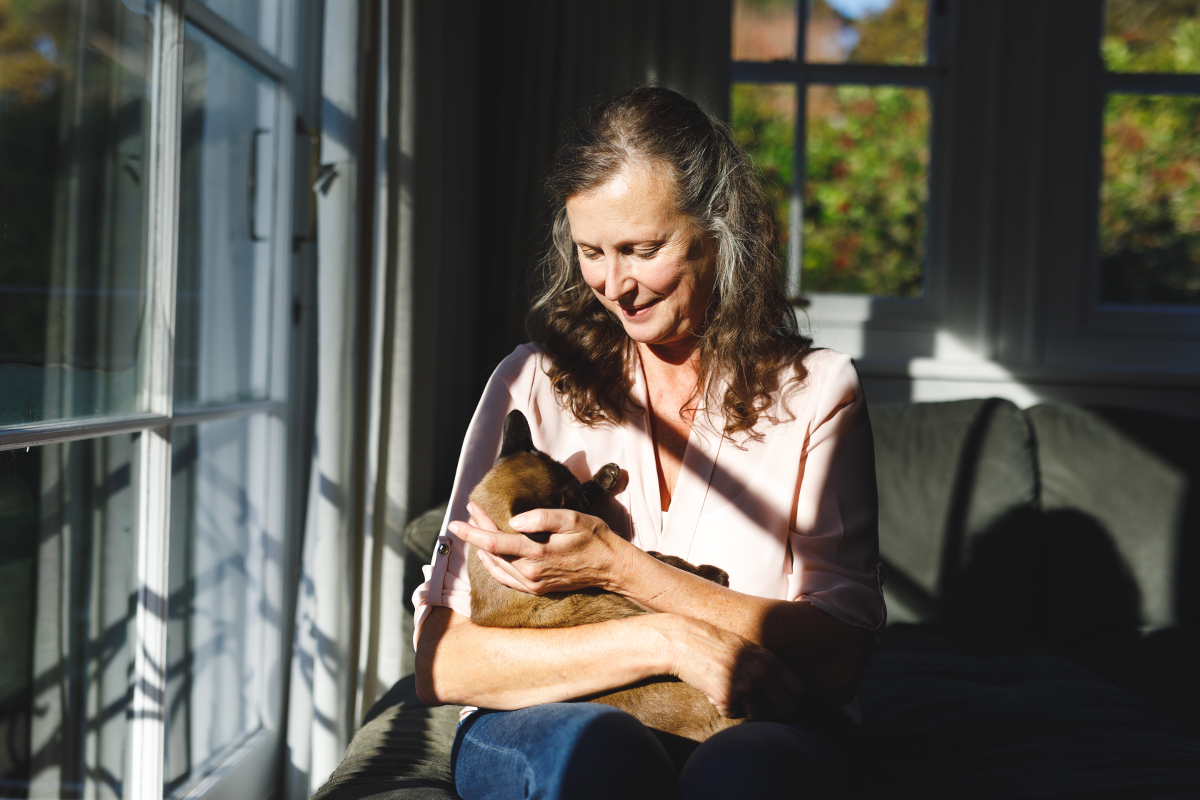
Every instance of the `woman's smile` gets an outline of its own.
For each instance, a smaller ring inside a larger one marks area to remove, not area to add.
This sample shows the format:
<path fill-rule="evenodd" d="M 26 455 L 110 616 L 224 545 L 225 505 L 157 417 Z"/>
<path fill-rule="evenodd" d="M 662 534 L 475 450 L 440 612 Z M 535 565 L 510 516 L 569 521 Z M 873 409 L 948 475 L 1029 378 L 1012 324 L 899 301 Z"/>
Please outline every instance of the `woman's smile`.
<path fill-rule="evenodd" d="M 694 347 L 711 297 L 715 276 L 715 261 L 704 237 L 676 206 L 672 181 L 650 165 L 634 160 L 606 183 L 568 198 L 566 208 L 583 278 L 600 302 L 621 321 L 629 337 L 642 346 Z"/>

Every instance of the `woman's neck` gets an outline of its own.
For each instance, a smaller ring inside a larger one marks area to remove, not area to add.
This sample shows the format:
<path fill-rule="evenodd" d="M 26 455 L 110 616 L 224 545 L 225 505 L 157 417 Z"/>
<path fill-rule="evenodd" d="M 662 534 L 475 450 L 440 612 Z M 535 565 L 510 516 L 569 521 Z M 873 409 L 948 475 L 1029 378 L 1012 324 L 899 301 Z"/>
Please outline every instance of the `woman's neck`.
<path fill-rule="evenodd" d="M 658 345 L 636 344 L 647 382 L 660 385 L 665 384 L 679 388 L 686 384 L 694 389 L 700 361 L 700 349 L 698 340 L 693 339 L 685 342 Z"/>

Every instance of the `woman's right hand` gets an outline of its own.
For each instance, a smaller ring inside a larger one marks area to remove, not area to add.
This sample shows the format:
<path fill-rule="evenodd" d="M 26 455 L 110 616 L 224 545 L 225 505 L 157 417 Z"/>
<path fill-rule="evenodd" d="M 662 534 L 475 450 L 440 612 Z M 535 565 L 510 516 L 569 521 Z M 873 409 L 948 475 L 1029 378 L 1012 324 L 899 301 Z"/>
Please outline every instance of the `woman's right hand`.
<path fill-rule="evenodd" d="M 675 614 L 649 614 L 639 618 L 654 628 L 664 639 L 667 672 L 704 693 L 721 715 L 730 718 L 746 717 L 759 720 L 778 719 L 792 710 L 795 698 L 804 690 L 803 682 L 792 669 L 768 650 L 736 634 L 702 621 Z"/>

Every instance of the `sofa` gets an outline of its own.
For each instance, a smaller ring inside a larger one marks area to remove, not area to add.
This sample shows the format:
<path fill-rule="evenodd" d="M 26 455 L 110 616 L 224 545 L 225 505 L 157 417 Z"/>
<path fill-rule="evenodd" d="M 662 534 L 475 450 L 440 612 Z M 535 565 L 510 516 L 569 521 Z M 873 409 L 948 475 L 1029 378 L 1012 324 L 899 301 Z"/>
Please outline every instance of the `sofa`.
<path fill-rule="evenodd" d="M 890 621 L 879 654 L 869 663 L 859 694 L 869 745 L 862 760 L 874 796 L 882 798 L 1200 798 L 1200 580 L 1200 422 L 1140 411 L 1047 404 L 1025 409 L 995 399 L 871 406 L 880 506 L 880 543 Z M 315 797 L 325 799 L 448 800 L 455 798 L 448 760 L 459 709 L 425 707 L 417 700 L 411 674 L 390 690 L 369 712 L 340 766 Z M 406 530 L 406 598 L 420 581 L 445 507 L 417 518 Z"/>

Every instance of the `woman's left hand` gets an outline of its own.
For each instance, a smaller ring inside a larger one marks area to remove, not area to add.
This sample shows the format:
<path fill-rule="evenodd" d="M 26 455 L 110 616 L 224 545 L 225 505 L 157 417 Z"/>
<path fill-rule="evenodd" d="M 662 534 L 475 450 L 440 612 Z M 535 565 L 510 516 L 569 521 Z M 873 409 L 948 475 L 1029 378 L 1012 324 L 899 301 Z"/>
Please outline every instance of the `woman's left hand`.
<path fill-rule="evenodd" d="M 470 523 L 451 523 L 454 535 L 476 547 L 479 558 L 489 573 L 502 585 L 536 595 L 595 587 L 616 591 L 622 565 L 633 548 L 597 517 L 563 509 L 537 509 L 517 515 L 509 522 L 512 528 L 519 531 L 550 534 L 543 544 L 525 535 L 500 532 L 477 504 L 469 503 Z"/>

